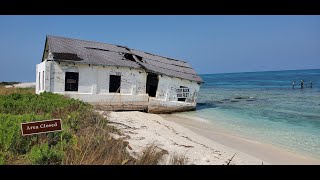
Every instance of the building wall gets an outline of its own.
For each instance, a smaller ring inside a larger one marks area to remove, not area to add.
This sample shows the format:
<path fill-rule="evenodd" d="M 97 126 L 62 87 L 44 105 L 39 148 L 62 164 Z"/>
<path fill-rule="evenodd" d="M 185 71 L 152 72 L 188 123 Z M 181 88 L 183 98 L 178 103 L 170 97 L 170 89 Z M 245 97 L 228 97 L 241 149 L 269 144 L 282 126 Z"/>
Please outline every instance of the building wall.
<path fill-rule="evenodd" d="M 144 109 L 148 108 L 150 112 L 163 112 L 175 109 L 175 111 L 184 110 L 190 110 L 195 108 L 197 95 L 199 91 L 199 86 L 196 82 L 177 78 L 170 77 L 163 75 L 158 75 L 159 81 L 156 96 L 157 97 L 151 98 L 146 93 L 146 86 L 147 74 L 145 70 L 126 67 L 103 66 L 99 66 L 84 64 L 79 64 L 63 62 L 45 61 L 37 65 L 37 78 L 36 93 L 40 93 L 46 91 L 61 94 L 73 98 L 82 100 L 90 103 L 122 107 L 128 106 L 126 107 L 138 106 Z M 79 72 L 79 80 L 78 91 L 75 92 L 65 91 L 65 72 Z M 109 87 L 110 75 L 121 75 L 121 84 L 120 93 L 109 93 Z M 178 101 L 176 89 L 182 86 L 189 87 L 190 95 L 187 102 L 180 102 Z M 44 77 L 44 88 L 42 88 L 42 74 L 45 70 Z M 38 75 L 39 71 L 41 73 L 40 80 L 40 87 L 39 89 Z"/>
<path fill-rule="evenodd" d="M 194 101 L 193 97 L 192 96 L 195 92 L 195 100 L 200 87 L 196 82 L 188 80 L 177 78 L 165 76 L 161 76 L 160 74 L 159 78 L 159 82 L 157 91 L 156 98 L 157 99 L 165 101 L 178 101 L 177 95 L 177 91 L 176 90 L 181 86 L 188 87 L 190 91 L 190 100 L 193 101 Z"/>
<path fill-rule="evenodd" d="M 50 66 L 51 64 L 46 61 L 45 61 L 41 63 L 36 65 L 36 93 L 38 94 L 45 91 L 50 91 Z"/>
<path fill-rule="evenodd" d="M 196 82 L 183 79 L 159 75 L 159 82 L 156 97 L 154 98 L 149 98 L 148 108 L 148 112 L 157 113 L 166 113 L 180 111 L 185 111 L 194 110 L 196 107 L 196 101 L 200 87 Z M 189 88 L 190 97 L 189 98 L 188 97 L 186 102 L 184 102 L 178 101 L 177 93 L 177 89 L 181 87 L 179 86 L 183 86 Z"/>
<path fill-rule="evenodd" d="M 125 67 L 99 66 L 84 64 L 78 64 L 62 62 L 60 63 L 52 61 L 48 61 L 47 63 L 51 64 L 50 75 L 50 87 L 49 91 L 52 92 L 61 94 L 66 95 L 73 98 L 80 99 L 86 102 L 113 104 L 121 103 L 136 102 L 148 102 L 148 97 L 146 93 L 146 74 L 144 70 Z M 65 72 L 79 72 L 79 80 L 78 91 L 76 92 L 65 91 Z M 120 93 L 109 93 L 109 87 L 110 75 L 121 75 L 121 82 Z"/>

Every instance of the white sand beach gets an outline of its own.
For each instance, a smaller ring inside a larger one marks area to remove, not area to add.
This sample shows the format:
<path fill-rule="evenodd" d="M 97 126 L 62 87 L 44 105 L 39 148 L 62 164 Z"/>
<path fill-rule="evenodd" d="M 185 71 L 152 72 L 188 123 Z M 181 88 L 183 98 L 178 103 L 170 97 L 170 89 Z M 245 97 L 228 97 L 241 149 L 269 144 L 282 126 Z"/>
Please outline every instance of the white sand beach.
<path fill-rule="evenodd" d="M 265 164 L 284 165 L 292 165 L 299 164 L 297 165 L 310 164 L 320 164 L 320 159 L 318 159 L 287 150 L 288 149 L 283 149 L 277 146 L 257 141 L 253 138 L 241 137 L 227 130 L 220 127 L 216 127 L 211 123 L 207 120 L 199 118 L 192 117 L 192 118 L 184 115 L 176 114 L 171 115 L 160 115 L 167 120 L 177 123 L 187 128 L 200 135 L 225 146 L 233 149 L 240 153 L 245 153 L 257 158 Z"/>
<path fill-rule="evenodd" d="M 165 114 L 161 115 L 144 113 L 135 111 L 127 112 L 106 112 L 100 111 L 100 113 L 108 117 L 111 124 L 115 126 L 123 132 L 125 137 L 132 149 L 128 151 L 135 157 L 141 150 L 149 145 L 153 144 L 160 148 L 168 151 L 169 155 L 176 153 L 184 156 L 188 158 L 188 164 L 219 165 L 225 164 L 235 154 L 231 164 L 242 165 L 281 164 L 320 164 L 320 160 L 309 157 L 305 157 L 264 143 L 242 138 L 229 134 L 222 129 L 217 129 L 209 122 L 205 120 L 192 118 L 175 114 Z"/>
<path fill-rule="evenodd" d="M 228 159 L 230 159 L 236 152 L 233 162 L 236 164 L 261 164 L 262 161 L 247 154 L 243 153 L 237 153 L 237 151 L 215 142 L 196 133 L 174 122 L 169 121 L 156 114 L 151 114 L 134 111 L 132 112 L 112 112 L 108 113 L 108 120 L 118 128 L 121 129 L 124 134 L 129 137 L 127 140 L 132 148 L 132 154 L 135 155 L 149 145 L 153 144 L 162 149 L 167 150 L 171 154 L 175 153 L 186 156 L 190 164 L 225 164 Z"/>

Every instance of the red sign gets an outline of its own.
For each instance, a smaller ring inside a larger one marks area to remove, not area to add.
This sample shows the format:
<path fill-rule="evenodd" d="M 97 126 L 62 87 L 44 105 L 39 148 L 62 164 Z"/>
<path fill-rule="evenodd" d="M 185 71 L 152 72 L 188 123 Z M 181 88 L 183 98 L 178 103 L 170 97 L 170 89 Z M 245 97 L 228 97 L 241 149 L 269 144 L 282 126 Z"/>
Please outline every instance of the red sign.
<path fill-rule="evenodd" d="M 22 136 L 36 134 L 44 133 L 60 131 L 62 131 L 61 119 L 54 119 L 52 120 L 47 120 L 34 122 L 22 123 L 21 126 Z"/>

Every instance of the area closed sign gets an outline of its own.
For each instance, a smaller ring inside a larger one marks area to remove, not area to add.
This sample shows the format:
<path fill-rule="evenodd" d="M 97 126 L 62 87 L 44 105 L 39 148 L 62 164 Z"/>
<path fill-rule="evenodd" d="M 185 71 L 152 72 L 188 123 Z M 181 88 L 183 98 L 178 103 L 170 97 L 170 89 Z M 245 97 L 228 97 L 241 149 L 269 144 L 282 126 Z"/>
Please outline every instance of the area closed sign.
<path fill-rule="evenodd" d="M 22 123 L 21 126 L 22 136 L 36 134 L 44 133 L 60 131 L 62 130 L 61 119 L 53 119 L 54 120 L 35 121 L 37 122 Z"/>

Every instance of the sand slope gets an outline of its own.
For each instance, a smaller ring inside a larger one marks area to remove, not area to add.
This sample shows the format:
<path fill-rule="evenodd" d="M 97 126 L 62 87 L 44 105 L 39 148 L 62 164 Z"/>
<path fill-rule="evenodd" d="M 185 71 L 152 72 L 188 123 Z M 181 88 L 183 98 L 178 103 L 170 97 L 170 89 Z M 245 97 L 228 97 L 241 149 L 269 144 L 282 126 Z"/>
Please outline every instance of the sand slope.
<path fill-rule="evenodd" d="M 175 153 L 186 156 L 188 159 L 189 164 L 213 164 L 220 165 L 224 164 L 236 153 L 235 157 L 233 159 L 232 164 L 262 164 L 261 160 L 242 152 L 240 152 L 199 135 L 188 129 L 174 122 L 167 121 L 159 115 L 134 111 L 128 112 L 110 112 L 106 113 L 102 111 L 99 112 L 107 117 L 111 124 L 118 128 L 126 135 L 126 139 L 132 148 L 129 152 L 136 157 L 141 150 L 149 145 L 153 144 L 160 148 L 168 151 L 170 156 Z M 264 164 L 268 164 L 267 162 L 263 162 Z"/>

